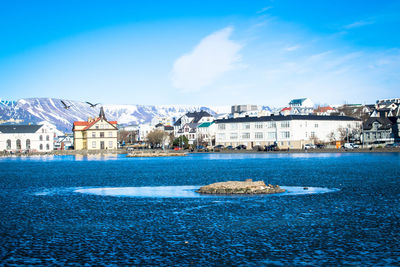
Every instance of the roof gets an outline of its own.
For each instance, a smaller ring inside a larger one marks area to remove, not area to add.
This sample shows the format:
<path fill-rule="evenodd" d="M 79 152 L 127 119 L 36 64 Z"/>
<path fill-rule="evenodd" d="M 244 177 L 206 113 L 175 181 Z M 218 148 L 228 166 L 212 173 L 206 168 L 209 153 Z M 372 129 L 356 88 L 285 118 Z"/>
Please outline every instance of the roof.
<path fill-rule="evenodd" d="M 291 115 L 285 116 L 280 115 L 276 116 L 272 116 L 250 117 L 246 117 L 232 118 L 216 120 L 215 122 L 218 123 L 230 123 L 247 122 L 270 121 L 277 121 L 298 120 L 311 120 L 324 121 L 328 120 L 333 121 L 361 121 L 360 119 L 352 118 L 354 117 L 342 116 L 330 116 L 308 115 Z"/>
<path fill-rule="evenodd" d="M 214 122 L 215 121 L 211 122 L 205 122 L 199 125 L 198 128 L 205 128 L 211 126 Z"/>
<path fill-rule="evenodd" d="M 36 133 L 38 129 L 39 129 L 44 125 L 0 125 L 0 133 Z"/>
<path fill-rule="evenodd" d="M 204 117 L 212 117 L 212 115 L 207 112 L 203 110 L 202 110 L 198 112 L 194 111 L 196 112 L 189 112 L 185 114 L 188 117 L 194 118 L 192 122 L 193 123 L 197 123 Z"/>
<path fill-rule="evenodd" d="M 370 117 L 363 125 L 363 129 L 366 130 L 371 130 L 374 122 L 377 122 L 381 125 L 377 128 L 380 130 L 388 130 L 392 128 L 392 124 L 393 124 L 391 120 L 385 117 Z"/>
<path fill-rule="evenodd" d="M 324 107 L 319 107 L 314 111 L 319 112 L 326 112 L 330 110 L 334 110 L 332 107 L 328 106 Z"/>
<path fill-rule="evenodd" d="M 169 125 L 165 125 L 167 126 L 164 126 L 164 130 L 174 130 L 174 127 Z"/>
<path fill-rule="evenodd" d="M 73 125 L 76 126 L 86 126 L 86 127 L 82 129 L 76 130 L 74 131 L 83 131 L 87 130 L 102 118 L 99 117 L 94 120 L 90 122 L 84 121 L 75 121 Z M 104 120 L 106 121 L 114 126 L 117 124 L 117 121 L 110 121 Z"/>
<path fill-rule="evenodd" d="M 286 107 L 282 109 L 281 112 L 285 111 L 289 111 L 293 108 L 289 107 Z"/>
<path fill-rule="evenodd" d="M 300 99 L 294 99 L 290 101 L 289 105 L 291 105 L 296 104 L 297 106 L 297 104 L 300 105 L 306 100 L 306 98 L 302 98 Z"/>

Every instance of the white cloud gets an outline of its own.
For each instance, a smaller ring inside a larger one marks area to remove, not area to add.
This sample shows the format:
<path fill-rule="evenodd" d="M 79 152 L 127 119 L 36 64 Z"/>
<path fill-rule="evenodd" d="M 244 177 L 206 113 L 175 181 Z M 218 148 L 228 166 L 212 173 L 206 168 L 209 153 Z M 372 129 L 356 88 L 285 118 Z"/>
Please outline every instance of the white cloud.
<path fill-rule="evenodd" d="M 285 47 L 284 50 L 289 52 L 297 50 L 302 46 L 298 45 L 295 45 L 293 46 Z"/>
<path fill-rule="evenodd" d="M 197 91 L 211 84 L 223 74 L 239 66 L 237 63 L 239 62 L 241 57 L 239 53 L 242 47 L 242 45 L 229 39 L 233 30 L 233 27 L 228 27 L 211 34 L 204 38 L 200 42 L 191 52 L 180 57 L 174 62 L 171 79 L 174 87 L 186 92 L 190 92 Z"/>
<path fill-rule="evenodd" d="M 255 13 L 259 14 L 263 13 L 271 9 L 273 7 L 271 6 L 267 6 L 265 7 Z"/>
<path fill-rule="evenodd" d="M 357 21 L 355 22 L 344 26 L 345 29 L 349 29 L 356 28 L 368 25 L 374 24 L 374 21 Z"/>

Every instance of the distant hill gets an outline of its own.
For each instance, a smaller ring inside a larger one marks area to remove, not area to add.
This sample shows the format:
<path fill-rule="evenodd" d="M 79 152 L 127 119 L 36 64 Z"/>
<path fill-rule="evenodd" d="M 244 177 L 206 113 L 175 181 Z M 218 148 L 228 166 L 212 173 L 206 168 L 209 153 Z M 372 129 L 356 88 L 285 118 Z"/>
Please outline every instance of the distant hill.
<path fill-rule="evenodd" d="M 62 99 L 67 105 L 71 105 L 70 109 L 64 109 L 60 99 L 52 98 L 28 98 L 15 101 L 0 101 L 0 119 L 6 120 L 11 119 L 22 119 L 24 124 L 30 123 L 34 124 L 43 121 L 47 121 L 55 125 L 60 131 L 67 132 L 71 132 L 73 122 L 79 120 L 86 120 L 90 117 L 94 117 L 98 116 L 99 110 L 99 106 L 92 108 L 87 103 L 76 101 Z M 123 125 L 143 123 L 148 123 L 155 117 L 175 117 L 177 118 L 190 111 L 194 111 L 205 110 L 212 114 L 230 113 L 230 106 L 218 106 L 214 107 L 208 106 L 180 105 L 162 105 L 158 106 L 152 105 L 119 105 L 105 104 L 103 106 L 108 120 L 117 120 L 119 125 Z"/>

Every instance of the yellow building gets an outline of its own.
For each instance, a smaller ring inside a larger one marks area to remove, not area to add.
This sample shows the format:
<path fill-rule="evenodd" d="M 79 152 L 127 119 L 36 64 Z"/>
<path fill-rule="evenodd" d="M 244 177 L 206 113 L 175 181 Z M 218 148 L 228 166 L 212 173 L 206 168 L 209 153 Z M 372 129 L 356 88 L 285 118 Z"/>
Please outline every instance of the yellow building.
<path fill-rule="evenodd" d="M 118 130 L 117 125 L 117 121 L 107 121 L 104 112 L 103 107 L 101 107 L 99 117 L 93 119 L 89 118 L 88 121 L 75 121 L 73 125 L 74 139 L 74 150 L 96 150 L 117 149 L 117 136 Z"/>

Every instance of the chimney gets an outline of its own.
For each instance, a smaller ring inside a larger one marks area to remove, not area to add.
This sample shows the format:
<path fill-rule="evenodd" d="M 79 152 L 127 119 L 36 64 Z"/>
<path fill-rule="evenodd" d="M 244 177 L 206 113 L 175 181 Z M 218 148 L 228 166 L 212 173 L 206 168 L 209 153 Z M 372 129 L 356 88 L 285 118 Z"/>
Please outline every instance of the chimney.
<path fill-rule="evenodd" d="M 105 116 L 104 110 L 102 106 L 100 109 L 100 114 L 99 115 L 100 119 L 105 120 L 107 120 Z"/>

